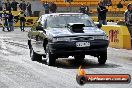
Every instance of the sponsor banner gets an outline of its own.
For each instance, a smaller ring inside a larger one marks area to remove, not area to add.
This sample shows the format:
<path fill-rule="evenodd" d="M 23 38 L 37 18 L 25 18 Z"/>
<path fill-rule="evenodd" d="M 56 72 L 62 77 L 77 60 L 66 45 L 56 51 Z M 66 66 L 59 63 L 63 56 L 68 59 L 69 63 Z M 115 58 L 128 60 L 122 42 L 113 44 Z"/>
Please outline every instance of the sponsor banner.
<path fill-rule="evenodd" d="M 25 27 L 26 26 L 33 26 L 33 25 L 37 20 L 39 18 L 35 17 L 26 17 Z M 15 26 L 20 26 L 20 22 L 18 21 L 19 22 L 15 23 Z"/>
<path fill-rule="evenodd" d="M 17 16 L 20 12 L 21 11 L 11 11 L 14 16 Z M 3 11 L 0 11 L 0 13 L 3 13 Z M 5 11 L 8 13 L 10 11 Z"/>
<path fill-rule="evenodd" d="M 107 17 L 106 21 L 107 19 L 107 22 L 118 22 L 124 20 L 124 17 Z M 94 22 L 99 22 L 98 19 L 98 17 L 91 17 Z"/>
<path fill-rule="evenodd" d="M 111 83 L 109 84 L 114 83 L 115 84 L 116 83 L 121 84 L 125 83 L 126 84 L 131 82 L 131 76 L 128 74 L 86 74 L 85 70 L 83 68 L 82 70 L 80 66 L 79 68 L 79 71 L 77 75 L 76 76 L 76 80 L 79 85 L 83 85 L 87 83 L 108 83 L 106 84 Z"/>
<path fill-rule="evenodd" d="M 35 23 L 38 18 L 39 17 L 26 17 L 25 27 L 26 26 L 33 26 L 34 22 Z M 15 21 L 17 19 L 14 19 L 14 27 L 15 26 L 20 26 L 20 21 L 18 20 L 19 21 Z M 1 21 L 0 26 L 2 26 L 1 22 L 2 23 Z"/>
<path fill-rule="evenodd" d="M 107 35 L 109 40 L 109 46 L 115 48 L 130 49 L 131 49 L 131 44 L 130 37 L 131 39 L 130 34 L 127 27 L 126 26 L 116 25 L 103 25 L 101 29 L 106 32 Z"/>

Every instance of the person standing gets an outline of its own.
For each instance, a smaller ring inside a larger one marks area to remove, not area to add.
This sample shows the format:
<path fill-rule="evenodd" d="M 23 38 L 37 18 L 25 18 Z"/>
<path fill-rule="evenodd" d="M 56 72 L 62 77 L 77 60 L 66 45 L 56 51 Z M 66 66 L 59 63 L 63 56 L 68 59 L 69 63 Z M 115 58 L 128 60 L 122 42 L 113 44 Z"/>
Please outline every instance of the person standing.
<path fill-rule="evenodd" d="M 4 10 L 2 16 L 3 26 L 3 30 L 4 32 L 6 27 L 9 32 L 10 30 L 9 31 L 8 19 L 8 13 L 7 15 L 6 10 Z"/>
<path fill-rule="evenodd" d="M 9 25 L 9 29 L 10 31 L 14 31 L 14 27 L 13 23 L 14 21 L 14 17 L 11 12 L 10 10 L 9 12 L 8 21 Z"/>
<path fill-rule="evenodd" d="M 53 2 L 52 1 L 49 8 L 51 13 L 56 13 L 57 7 L 57 5 Z"/>
<path fill-rule="evenodd" d="M 31 16 L 32 14 L 31 7 L 31 3 L 29 2 L 27 2 L 27 13 L 28 15 L 26 16 Z"/>
<path fill-rule="evenodd" d="M 0 25 L 2 25 L 3 24 L 1 15 L 0 17 Z"/>
<path fill-rule="evenodd" d="M 17 5 L 20 3 L 16 2 L 16 0 L 13 0 L 11 4 L 13 11 L 17 11 Z"/>
<path fill-rule="evenodd" d="M 25 12 L 26 10 L 26 4 L 24 0 L 22 0 L 22 1 L 19 6 L 21 10 Z"/>
<path fill-rule="evenodd" d="M 90 9 L 89 11 L 89 6 L 86 6 L 86 14 L 90 14 L 89 13 Z"/>
<path fill-rule="evenodd" d="M 24 33 L 25 29 L 24 31 L 25 24 L 26 18 L 25 20 L 26 14 L 25 16 L 24 11 L 22 11 L 18 14 L 20 22 L 20 27 L 21 31 L 23 31 Z"/>
<path fill-rule="evenodd" d="M 126 25 L 128 28 L 129 34 L 130 32 L 131 40 L 131 47 L 132 45 L 132 4 L 130 4 L 132 3 L 128 4 L 127 9 L 127 11 L 126 9 L 124 16 L 125 14 L 125 21 Z"/>
<path fill-rule="evenodd" d="M 86 7 L 82 4 L 79 10 L 81 12 L 79 13 L 84 13 L 85 15 L 86 11 Z"/>
<path fill-rule="evenodd" d="M 7 11 L 11 11 L 11 4 L 9 0 L 7 0 L 7 3 L 6 1 L 5 6 Z"/>
<path fill-rule="evenodd" d="M 106 16 L 106 15 L 108 11 L 108 9 L 106 9 L 106 8 L 103 4 L 103 2 L 100 2 L 97 8 L 98 16 L 99 24 L 103 25 L 101 24 L 106 25 L 107 25 Z"/>
<path fill-rule="evenodd" d="M 0 11 L 4 10 L 3 9 L 2 0 L 0 0 Z"/>
<path fill-rule="evenodd" d="M 123 3 L 122 5 L 121 1 L 117 4 L 117 8 L 119 9 L 119 12 L 122 7 L 123 9 Z"/>
<path fill-rule="evenodd" d="M 45 14 L 49 14 L 49 4 L 46 0 L 46 3 L 43 4 L 43 6 L 45 10 Z"/>
<path fill-rule="evenodd" d="M 108 0 L 107 4 L 108 8 L 110 6 L 112 6 L 112 1 L 110 0 Z"/>

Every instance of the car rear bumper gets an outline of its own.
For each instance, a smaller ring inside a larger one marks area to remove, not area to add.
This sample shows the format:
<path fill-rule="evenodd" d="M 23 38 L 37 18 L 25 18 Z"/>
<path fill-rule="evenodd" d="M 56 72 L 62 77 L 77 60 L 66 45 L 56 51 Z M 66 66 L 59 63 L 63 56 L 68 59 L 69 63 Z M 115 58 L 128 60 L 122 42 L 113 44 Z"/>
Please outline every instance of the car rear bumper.
<path fill-rule="evenodd" d="M 107 50 L 107 48 L 109 44 L 108 40 L 97 40 L 99 41 L 95 40 L 97 41 L 87 41 L 90 42 L 90 46 L 88 47 L 78 47 L 76 46 L 76 42 L 61 42 L 51 43 L 49 44 L 50 52 L 53 54 L 68 55 L 76 55 L 82 53 L 80 54 L 90 55 L 95 53 L 99 53 Z"/>

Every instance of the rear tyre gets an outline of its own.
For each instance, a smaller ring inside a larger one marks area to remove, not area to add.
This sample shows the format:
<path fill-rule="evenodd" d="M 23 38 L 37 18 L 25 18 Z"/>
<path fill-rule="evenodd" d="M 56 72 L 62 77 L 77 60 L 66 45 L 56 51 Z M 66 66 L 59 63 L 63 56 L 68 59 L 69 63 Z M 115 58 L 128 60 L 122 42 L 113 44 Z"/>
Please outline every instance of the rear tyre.
<path fill-rule="evenodd" d="M 32 48 L 30 50 L 30 56 L 32 61 L 42 61 L 42 56 L 34 52 Z"/>
<path fill-rule="evenodd" d="M 98 57 L 98 61 L 100 65 L 104 65 L 106 63 L 107 57 L 107 51 L 100 53 Z"/>

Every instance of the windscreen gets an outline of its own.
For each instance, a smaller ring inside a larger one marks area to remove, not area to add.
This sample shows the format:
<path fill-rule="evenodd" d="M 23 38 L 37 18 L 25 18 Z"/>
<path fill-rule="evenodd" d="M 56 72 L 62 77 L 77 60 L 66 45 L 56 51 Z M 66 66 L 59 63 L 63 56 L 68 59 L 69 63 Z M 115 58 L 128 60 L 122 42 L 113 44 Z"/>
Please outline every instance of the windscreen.
<path fill-rule="evenodd" d="M 67 15 L 59 15 L 51 16 L 47 18 L 47 27 L 56 28 L 67 27 L 65 26 L 69 23 L 82 23 L 87 27 L 91 27 L 95 26 L 95 25 L 92 20 L 91 20 L 89 16 L 81 14 L 73 14 L 75 15 L 71 14 L 73 15 L 69 14 L 71 15 L 67 14 L 69 15 L 65 14 Z"/>

